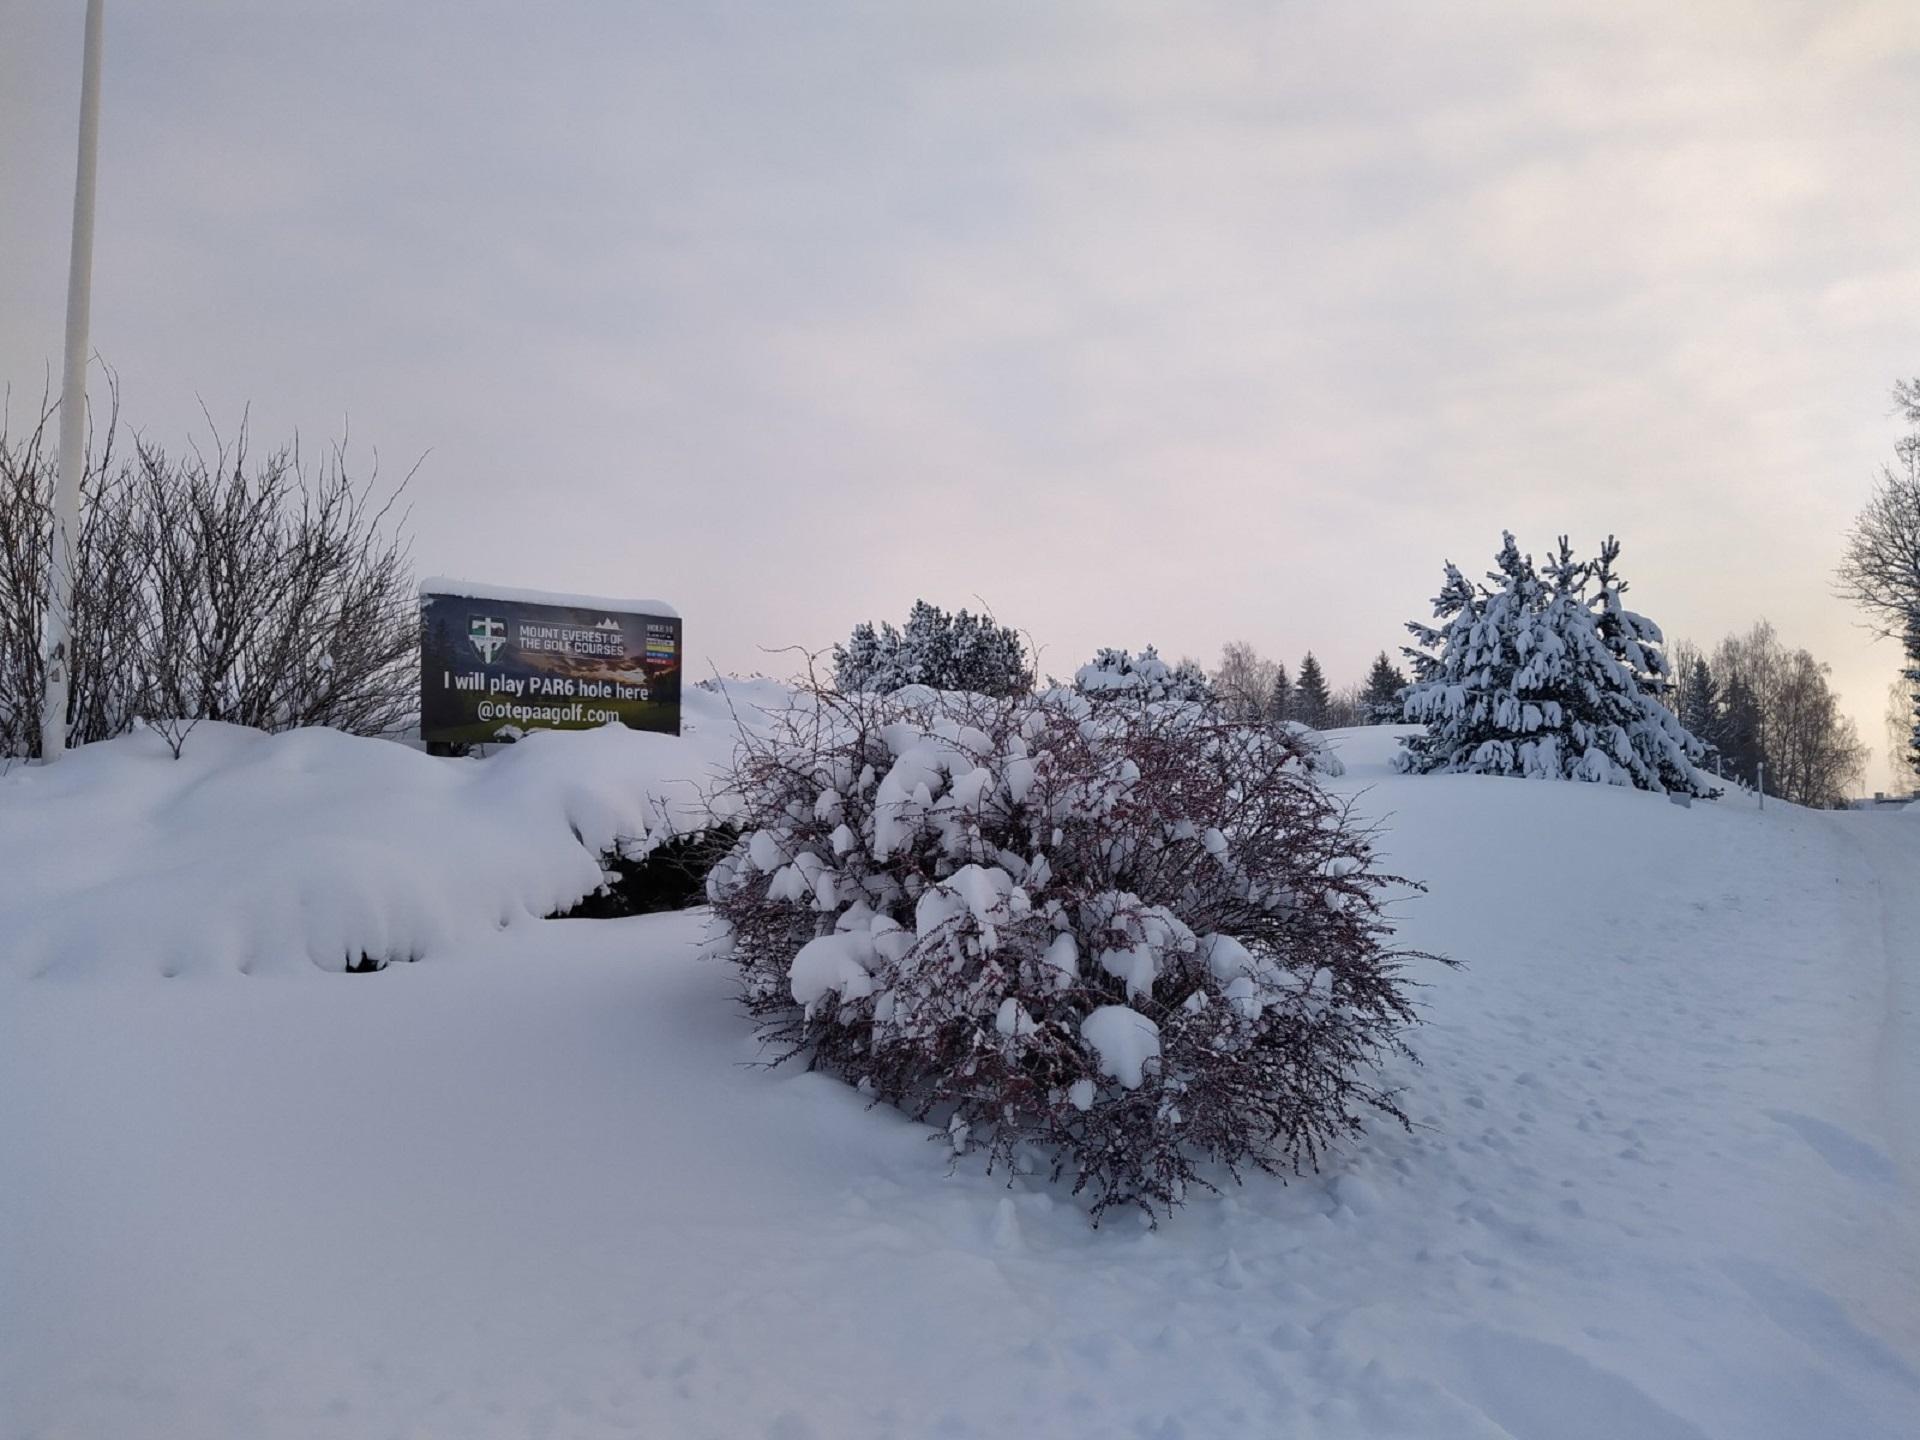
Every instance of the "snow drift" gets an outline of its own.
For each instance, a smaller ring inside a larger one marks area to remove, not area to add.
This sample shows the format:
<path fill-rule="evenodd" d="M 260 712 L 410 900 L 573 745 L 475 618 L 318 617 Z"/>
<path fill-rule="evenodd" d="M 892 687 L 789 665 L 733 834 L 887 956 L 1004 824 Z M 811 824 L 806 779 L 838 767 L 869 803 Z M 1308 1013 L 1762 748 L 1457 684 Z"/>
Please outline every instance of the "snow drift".
<path fill-rule="evenodd" d="M 758 706 L 783 703 L 785 692 L 761 681 L 720 692 L 687 687 L 682 738 L 623 729 L 538 734 L 480 759 L 441 759 L 397 743 L 313 728 L 274 735 L 208 722 L 193 728 L 177 761 L 159 736 L 147 731 L 78 749 L 53 768 L 14 766 L 0 780 L 0 967 L 27 974 L 133 970 L 164 974 L 344 968 L 446 955 L 492 931 L 563 911 L 603 883 L 599 857 L 618 841 L 646 841 L 699 821 L 711 773 L 733 751 L 736 711 L 753 720 Z"/>

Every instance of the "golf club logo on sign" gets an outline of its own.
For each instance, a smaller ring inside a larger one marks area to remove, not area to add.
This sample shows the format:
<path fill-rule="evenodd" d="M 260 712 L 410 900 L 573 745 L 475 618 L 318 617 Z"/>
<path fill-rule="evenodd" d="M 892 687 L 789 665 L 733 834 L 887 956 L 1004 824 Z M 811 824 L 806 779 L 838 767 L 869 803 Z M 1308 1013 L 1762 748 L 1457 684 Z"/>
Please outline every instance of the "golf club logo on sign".
<path fill-rule="evenodd" d="M 469 623 L 469 640 L 485 664 L 492 665 L 499 649 L 506 644 L 507 626 L 504 620 L 487 616 L 471 616 Z"/>

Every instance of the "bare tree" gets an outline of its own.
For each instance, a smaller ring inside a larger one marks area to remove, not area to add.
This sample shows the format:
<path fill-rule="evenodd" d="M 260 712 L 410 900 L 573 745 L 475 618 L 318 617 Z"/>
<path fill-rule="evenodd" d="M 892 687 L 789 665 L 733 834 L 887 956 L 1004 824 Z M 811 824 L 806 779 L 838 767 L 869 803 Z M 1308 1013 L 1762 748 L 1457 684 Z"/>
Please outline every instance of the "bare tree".
<path fill-rule="evenodd" d="M 1349 685 L 1331 692 L 1325 707 L 1323 729 L 1353 728 L 1371 723 L 1363 688 L 1358 685 Z"/>
<path fill-rule="evenodd" d="M 1212 683 L 1226 713 L 1232 718 L 1248 721 L 1266 718 L 1274 690 L 1278 668 L 1274 662 L 1262 657 L 1250 642 L 1232 641 L 1223 647 L 1220 663 L 1212 677 Z"/>
<path fill-rule="evenodd" d="M 1763 765 L 1766 793 L 1810 807 L 1841 805 L 1863 773 L 1867 752 L 1852 721 L 1840 712 L 1838 699 L 1828 684 L 1829 669 L 1804 649 L 1788 650 L 1769 623 L 1761 621 L 1744 635 L 1727 637 L 1715 652 L 1711 672 L 1724 685 L 1728 708 L 1723 749 L 1734 777 L 1751 785 Z"/>
<path fill-rule="evenodd" d="M 1909 707 L 1920 700 L 1920 378 L 1896 382 L 1893 393 L 1896 406 L 1912 428 L 1897 444 L 1894 464 L 1883 466 L 1880 481 L 1854 523 L 1838 574 L 1841 592 L 1865 613 L 1869 627 L 1879 636 L 1898 640 L 1905 654 L 1900 683 L 1906 688 Z M 1890 744 L 1889 754 L 1897 773 L 1920 766 L 1920 728 L 1910 727 Z"/>
<path fill-rule="evenodd" d="M 1909 626 L 1920 624 L 1920 378 L 1895 385 L 1895 400 L 1914 429 L 1897 443 L 1895 463 L 1883 466 L 1880 480 L 1849 534 L 1846 552 L 1838 573 L 1841 593 L 1865 611 L 1870 625 L 1881 635 L 1898 639 Z"/>

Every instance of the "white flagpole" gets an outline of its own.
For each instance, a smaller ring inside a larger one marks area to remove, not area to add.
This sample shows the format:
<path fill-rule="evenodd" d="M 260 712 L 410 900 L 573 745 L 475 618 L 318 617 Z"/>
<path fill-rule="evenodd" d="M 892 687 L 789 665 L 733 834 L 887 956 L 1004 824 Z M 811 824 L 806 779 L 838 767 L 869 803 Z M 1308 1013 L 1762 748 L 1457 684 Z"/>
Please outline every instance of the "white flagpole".
<path fill-rule="evenodd" d="M 41 760 L 49 763 L 63 754 L 67 739 L 67 713 L 71 679 L 71 620 L 74 580 L 72 560 L 79 527 L 80 494 L 85 462 L 86 392 L 103 15 L 103 0 L 88 0 L 86 13 L 80 123 L 67 308 L 63 382 L 60 405 L 60 447 L 53 509 L 43 641 L 43 698 L 40 741 Z"/>

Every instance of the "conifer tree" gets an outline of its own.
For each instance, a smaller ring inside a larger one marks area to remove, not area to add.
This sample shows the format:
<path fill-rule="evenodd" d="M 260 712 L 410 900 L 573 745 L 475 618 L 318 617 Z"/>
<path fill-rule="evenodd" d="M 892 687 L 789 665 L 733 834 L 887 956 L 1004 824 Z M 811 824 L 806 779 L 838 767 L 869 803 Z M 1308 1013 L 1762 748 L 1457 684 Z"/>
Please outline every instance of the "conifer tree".
<path fill-rule="evenodd" d="M 1033 675 L 1022 639 L 1014 629 L 997 624 L 991 616 L 975 616 L 964 610 L 953 615 L 922 600 L 916 600 L 903 630 L 884 623 L 877 630 L 869 621 L 856 625 L 846 644 L 833 648 L 834 684 L 841 692 L 870 691 L 886 693 L 910 684 L 1003 697 L 1024 693 L 1032 688 Z"/>
<path fill-rule="evenodd" d="M 1445 565 L 1445 578 L 1441 592 L 1432 602 L 1435 620 L 1447 622 L 1441 627 L 1429 626 L 1417 621 L 1407 623 L 1406 627 L 1416 640 L 1416 646 L 1401 648 L 1412 668 L 1412 684 L 1425 684 L 1437 678 L 1443 668 L 1440 656 L 1447 649 L 1447 637 L 1464 619 L 1468 629 L 1484 610 L 1484 598 L 1449 560 Z"/>
<path fill-rule="evenodd" d="M 1696 654 L 1692 662 L 1683 704 L 1679 716 L 1683 728 L 1701 740 L 1707 749 L 1703 765 L 1711 766 L 1719 754 L 1719 743 L 1722 725 L 1721 702 L 1718 684 L 1705 658 Z"/>
<path fill-rule="evenodd" d="M 1398 724 L 1402 715 L 1400 693 L 1407 684 L 1407 676 L 1390 662 L 1384 650 L 1375 659 L 1361 697 L 1367 725 Z"/>
<path fill-rule="evenodd" d="M 835 647 L 833 654 L 835 685 L 844 692 L 879 688 L 873 682 L 879 677 L 891 675 L 895 669 L 900 645 L 899 632 L 888 623 L 878 632 L 872 623 L 864 621 L 856 624 L 846 644 Z"/>
<path fill-rule="evenodd" d="M 1664 637 L 1659 627 L 1646 617 L 1624 608 L 1621 598 L 1629 586 L 1612 568 L 1621 548 L 1616 537 L 1609 535 L 1587 570 L 1597 590 L 1588 602 L 1594 610 L 1598 634 L 1610 653 L 1624 665 L 1637 682 L 1642 692 L 1662 701 L 1673 689 L 1670 669 L 1664 651 Z M 1563 556 L 1567 549 L 1566 537 L 1561 537 L 1560 548 Z"/>
<path fill-rule="evenodd" d="M 1705 795 L 1716 794 L 1698 768 L 1706 753 L 1705 743 L 1685 730 L 1664 701 L 1670 684 L 1661 631 L 1653 621 L 1626 608 L 1620 599 L 1627 585 L 1612 568 L 1620 545 L 1609 535 L 1594 562 L 1575 562 L 1566 536 L 1560 537 L 1553 561 L 1544 568 L 1552 590 L 1545 618 L 1550 633 L 1565 640 L 1568 689 L 1563 700 L 1570 741 L 1580 754 L 1566 759 L 1571 777 L 1664 792 Z"/>
<path fill-rule="evenodd" d="M 1295 718 L 1296 700 L 1295 687 L 1283 662 L 1276 661 L 1274 665 L 1274 676 L 1267 705 L 1266 718 L 1273 723 L 1282 723 Z"/>
<path fill-rule="evenodd" d="M 1211 706 L 1217 703 L 1213 688 L 1200 664 L 1186 659 L 1171 667 L 1159 656 L 1156 647 L 1149 645 L 1137 657 L 1123 648 L 1101 648 L 1093 660 L 1076 672 L 1074 686 L 1083 693 L 1104 698 L 1126 696 L 1151 703 L 1169 701 Z"/>
<path fill-rule="evenodd" d="M 1293 714 L 1288 717 L 1315 729 L 1321 728 L 1326 722 L 1330 691 L 1319 663 L 1310 650 L 1301 663 L 1298 677 L 1294 687 Z"/>
<path fill-rule="evenodd" d="M 1557 705 L 1524 704 L 1514 696 L 1522 646 L 1521 632 L 1544 605 L 1544 590 L 1529 557 L 1522 556 L 1509 532 L 1488 579 L 1493 585 L 1476 587 L 1449 561 L 1442 590 L 1433 602 L 1436 625 L 1408 622 L 1419 648 L 1406 649 L 1414 675 L 1402 702 L 1405 720 L 1428 726 L 1424 734 L 1403 738 L 1397 767 L 1415 773 L 1458 771 L 1525 774 L 1537 731 L 1560 722 Z"/>
<path fill-rule="evenodd" d="M 1726 775 L 1752 785 L 1765 754 L 1764 737 L 1759 700 L 1744 675 L 1736 671 L 1727 677 L 1721 698 L 1720 720 L 1714 740 L 1719 749 Z"/>
<path fill-rule="evenodd" d="M 1656 626 L 1619 604 L 1620 582 L 1610 568 L 1618 547 L 1610 541 L 1599 562 L 1576 561 L 1564 536 L 1546 565 L 1537 569 L 1508 533 L 1488 581 L 1475 592 L 1451 565 L 1434 611 L 1442 626 L 1409 625 L 1426 650 L 1414 651 L 1416 674 L 1404 697 L 1406 717 L 1429 726 L 1426 734 L 1406 739 L 1399 767 L 1416 772 L 1453 771 L 1574 779 L 1701 795 L 1714 793 L 1696 767 L 1706 750 L 1662 704 L 1655 686 L 1666 677 Z M 1598 576 L 1601 590 L 1589 598 L 1588 585 Z"/>

